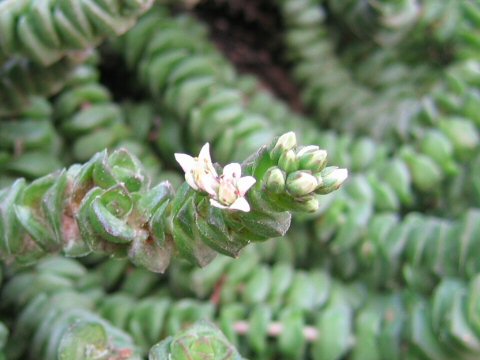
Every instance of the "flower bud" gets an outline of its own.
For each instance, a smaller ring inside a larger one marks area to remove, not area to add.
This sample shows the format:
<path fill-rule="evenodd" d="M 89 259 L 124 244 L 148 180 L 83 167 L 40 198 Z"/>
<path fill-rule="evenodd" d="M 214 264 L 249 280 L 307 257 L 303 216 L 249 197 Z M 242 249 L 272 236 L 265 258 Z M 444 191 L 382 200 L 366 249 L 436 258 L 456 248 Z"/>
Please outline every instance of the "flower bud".
<path fill-rule="evenodd" d="M 300 204 L 299 208 L 301 208 L 301 211 L 310 212 L 314 212 L 318 210 L 319 208 L 319 202 L 317 198 L 318 197 L 311 197 L 306 201 Z"/>
<path fill-rule="evenodd" d="M 289 174 L 287 178 L 286 186 L 287 190 L 291 195 L 295 197 L 299 197 L 304 196 L 311 193 L 315 190 L 318 185 L 317 179 L 312 175 L 304 171 L 296 171 L 296 172 Z"/>
<path fill-rule="evenodd" d="M 283 153 L 280 157 L 279 161 L 278 162 L 278 166 L 287 173 L 287 174 L 295 171 L 298 170 L 298 164 L 296 155 L 294 151 L 292 150 L 288 150 L 288 151 Z"/>
<path fill-rule="evenodd" d="M 296 140 L 296 136 L 294 132 L 289 132 L 280 136 L 277 141 L 270 153 L 270 156 L 273 161 L 278 161 L 282 154 L 292 149 L 296 146 L 297 142 Z"/>
<path fill-rule="evenodd" d="M 273 193 L 281 193 L 285 191 L 286 175 L 282 170 L 277 167 L 272 167 L 274 168 L 269 169 L 268 173 L 266 177 L 266 184 L 267 190 Z"/>
<path fill-rule="evenodd" d="M 327 194 L 337 189 L 341 186 L 348 176 L 348 169 L 340 169 L 336 167 L 326 167 L 322 172 L 317 180 L 321 178 L 321 182 L 319 181 L 321 185 L 317 188 L 316 192 L 319 194 Z"/>
<path fill-rule="evenodd" d="M 315 173 L 321 171 L 326 166 L 327 160 L 327 151 L 322 149 L 317 146 L 311 145 L 313 146 L 307 146 L 303 148 L 297 152 L 297 158 L 299 163 L 300 169 L 309 170 Z"/>

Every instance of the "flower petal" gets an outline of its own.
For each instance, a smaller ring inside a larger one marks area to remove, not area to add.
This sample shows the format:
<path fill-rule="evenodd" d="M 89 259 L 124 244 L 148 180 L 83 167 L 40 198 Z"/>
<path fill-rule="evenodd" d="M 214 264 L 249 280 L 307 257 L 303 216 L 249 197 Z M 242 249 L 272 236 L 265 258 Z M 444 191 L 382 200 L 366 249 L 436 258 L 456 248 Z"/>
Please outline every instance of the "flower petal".
<path fill-rule="evenodd" d="M 218 175 L 212 163 L 210 162 L 211 163 L 207 164 L 207 171 L 208 169 L 207 173 L 208 173 L 217 178 L 218 178 Z"/>
<path fill-rule="evenodd" d="M 256 183 L 256 179 L 254 177 L 250 176 L 246 176 L 239 179 L 238 178 L 237 184 L 237 188 L 241 196 L 243 197 L 248 190 Z"/>
<path fill-rule="evenodd" d="M 213 165 L 210 154 L 210 149 L 208 141 L 201 149 L 198 157 L 198 161 L 205 171 L 206 173 L 210 172 L 213 176 L 218 177 L 218 175 Z"/>
<path fill-rule="evenodd" d="M 226 165 L 223 170 L 223 174 L 225 177 L 232 178 L 239 178 L 241 175 L 241 167 L 239 163 L 233 163 Z"/>
<path fill-rule="evenodd" d="M 297 157 L 299 157 L 308 152 L 311 152 L 319 150 L 319 146 L 313 145 L 309 145 L 304 147 L 296 153 Z"/>
<path fill-rule="evenodd" d="M 218 201 L 214 199 L 210 199 L 210 204 L 215 207 L 223 209 L 227 209 L 229 207 L 222 205 L 224 204 L 219 203 Z"/>
<path fill-rule="evenodd" d="M 186 172 L 185 175 L 185 179 L 189 186 L 193 188 L 194 190 L 198 191 L 199 189 L 195 181 L 192 173 L 190 172 Z"/>
<path fill-rule="evenodd" d="M 348 175 L 348 170 L 344 168 L 339 168 L 341 169 L 336 169 L 332 174 L 336 179 L 339 186 L 347 179 Z"/>
<path fill-rule="evenodd" d="M 209 142 L 205 143 L 201 149 L 198 157 L 201 161 L 205 160 L 211 163 L 212 162 L 211 159 L 210 155 Z"/>
<path fill-rule="evenodd" d="M 250 210 L 250 206 L 246 199 L 243 197 L 239 197 L 234 203 L 230 205 L 229 209 L 235 210 L 239 210 L 245 212 L 249 212 Z"/>
<path fill-rule="evenodd" d="M 180 153 L 175 153 L 174 155 L 176 160 L 180 165 L 185 173 L 192 171 L 196 164 L 196 160 L 191 156 L 186 154 Z"/>
<path fill-rule="evenodd" d="M 202 174 L 204 175 L 200 176 L 197 182 L 198 186 L 203 190 L 209 194 L 213 196 L 216 196 L 217 190 L 219 186 L 219 183 L 216 177 L 209 174 Z"/>

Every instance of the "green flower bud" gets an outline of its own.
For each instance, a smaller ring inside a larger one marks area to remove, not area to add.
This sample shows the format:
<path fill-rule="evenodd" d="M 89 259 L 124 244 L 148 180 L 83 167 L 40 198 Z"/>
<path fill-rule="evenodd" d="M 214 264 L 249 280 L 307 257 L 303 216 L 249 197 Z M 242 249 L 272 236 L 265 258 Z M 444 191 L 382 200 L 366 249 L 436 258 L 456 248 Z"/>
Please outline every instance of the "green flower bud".
<path fill-rule="evenodd" d="M 279 137 L 275 144 L 273 148 L 270 152 L 270 156 L 273 161 L 278 161 L 278 160 L 281 156 L 283 154 L 288 151 L 293 149 L 296 145 L 297 144 L 295 132 L 288 132 Z"/>
<path fill-rule="evenodd" d="M 286 175 L 282 170 L 277 167 L 272 167 L 274 168 L 269 169 L 268 173 L 266 176 L 266 186 L 267 190 L 273 193 L 279 194 L 285 191 Z"/>
<path fill-rule="evenodd" d="M 311 193 L 315 190 L 318 185 L 317 179 L 312 175 L 304 171 L 296 171 L 296 172 L 289 174 L 287 178 L 286 186 L 287 190 L 291 195 L 295 197 L 299 197 L 307 195 Z"/>
<path fill-rule="evenodd" d="M 278 166 L 287 173 L 287 174 L 295 171 L 298 170 L 298 163 L 296 155 L 294 151 L 292 150 L 288 150 L 288 151 L 283 153 L 280 157 L 279 161 L 278 162 Z"/>
<path fill-rule="evenodd" d="M 320 174 L 317 178 L 318 183 L 319 182 L 320 186 L 316 189 L 316 193 L 321 194 L 327 194 L 337 189 L 341 186 L 348 176 L 348 169 L 341 169 L 337 167 L 326 167 Z"/>
<path fill-rule="evenodd" d="M 314 212 L 316 212 L 319 208 L 319 202 L 316 196 L 307 196 L 304 201 L 301 202 L 297 204 L 297 211 Z"/>
<path fill-rule="evenodd" d="M 309 170 L 315 173 L 323 170 L 326 165 L 327 161 L 327 151 L 322 149 L 317 146 L 311 145 L 313 146 L 307 146 L 303 148 L 297 152 L 297 157 L 299 164 L 300 168 L 304 170 Z"/>

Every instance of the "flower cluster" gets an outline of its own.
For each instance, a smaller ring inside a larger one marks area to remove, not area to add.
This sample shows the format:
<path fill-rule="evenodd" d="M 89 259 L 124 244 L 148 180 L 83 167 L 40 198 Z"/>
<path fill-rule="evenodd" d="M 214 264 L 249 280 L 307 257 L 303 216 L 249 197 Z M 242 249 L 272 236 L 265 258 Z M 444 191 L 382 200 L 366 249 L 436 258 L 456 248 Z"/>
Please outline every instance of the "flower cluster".
<path fill-rule="evenodd" d="M 207 193 L 210 197 L 210 201 L 211 205 L 223 209 L 238 210 L 246 212 L 250 211 L 250 207 L 245 197 L 246 192 L 255 184 L 256 180 L 253 176 L 241 177 L 241 165 L 237 163 L 232 163 L 225 166 L 223 170 L 223 174 L 219 176 L 212 163 L 208 143 L 206 143 L 202 148 L 197 158 L 186 154 L 176 153 L 175 158 L 185 172 L 185 180 L 193 189 Z"/>

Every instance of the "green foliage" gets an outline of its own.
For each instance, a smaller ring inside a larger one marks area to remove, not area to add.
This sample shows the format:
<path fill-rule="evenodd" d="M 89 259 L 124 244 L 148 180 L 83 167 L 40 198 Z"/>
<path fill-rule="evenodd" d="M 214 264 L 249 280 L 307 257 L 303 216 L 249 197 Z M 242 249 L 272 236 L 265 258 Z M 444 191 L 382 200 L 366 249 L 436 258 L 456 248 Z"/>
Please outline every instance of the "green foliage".
<path fill-rule="evenodd" d="M 0 0 L 0 254 L 3 285 L 0 294 L 0 359 L 192 359 L 258 359 L 371 360 L 476 359 L 480 357 L 479 303 L 480 175 L 480 79 L 479 46 L 480 2 L 476 0 L 181 0 Z M 57 252 L 66 257 L 48 257 Z"/>
<path fill-rule="evenodd" d="M 5 286 L 2 296 L 2 307 L 6 307 L 14 310 L 16 318 L 12 335 L 6 351 L 9 359 L 96 359 L 113 359 L 134 360 L 141 359 L 142 350 L 136 342 L 139 334 L 133 338 L 125 332 L 96 313 L 97 304 L 105 295 L 93 276 L 88 279 L 87 269 L 72 260 L 57 258 L 47 258 L 38 263 L 34 269 L 25 270 L 14 275 Z M 171 353 L 169 359 L 183 359 L 177 344 L 191 337 L 198 339 L 191 343 L 191 350 L 201 349 L 205 342 L 211 343 L 215 354 L 221 350 L 235 354 L 236 350 L 230 345 L 222 334 L 212 324 L 200 323 L 180 333 L 180 329 L 175 330 L 173 339 L 167 339 L 155 346 L 157 339 L 152 339 L 147 349 L 152 348 L 149 359 L 159 359 L 160 351 Z M 34 288 L 24 285 L 28 283 L 34 284 Z M 2 338 L 6 330 L 2 327 Z"/>
<path fill-rule="evenodd" d="M 16 58 L 8 61 L 0 67 L 0 117 L 7 117 L 20 114 L 25 106 L 29 106 L 33 95 L 45 96 L 49 96 L 57 92 L 64 86 L 65 80 L 76 66 L 78 62 L 70 59 L 64 59 L 48 67 L 44 67 L 22 58 Z"/>
<path fill-rule="evenodd" d="M 71 145 L 74 161 L 87 161 L 96 153 L 106 148 L 113 148 L 121 139 L 128 137 L 128 131 L 123 120 L 123 114 L 119 106 L 112 103 L 109 91 L 98 82 L 99 75 L 94 66 L 85 64 L 76 69 L 63 90 L 59 95 L 55 103 L 54 109 L 56 121 L 60 123 L 60 127 L 62 134 Z"/>
<path fill-rule="evenodd" d="M 31 98 L 31 105 L 27 108 L 16 118 L 9 122 L 0 122 L 0 152 L 2 175 L 2 180 L 6 185 L 17 176 L 23 176 L 31 180 L 38 178 L 58 169 L 62 163 L 60 158 L 61 142 L 61 138 L 54 127 L 51 120 L 52 110 L 49 102 L 42 98 Z"/>
<path fill-rule="evenodd" d="M 396 214 L 386 213 L 373 215 L 366 225 L 347 219 L 326 248 L 323 244 L 323 251 L 326 257 L 334 257 L 333 265 L 337 272 L 346 278 L 360 278 L 371 285 L 394 288 L 405 283 L 411 288 L 423 292 L 428 292 L 442 278 L 448 276 L 457 276 L 470 279 L 479 272 L 477 248 L 478 234 L 478 222 L 480 214 L 477 209 L 467 209 L 461 218 L 454 221 L 412 213 L 401 219 Z M 329 240 L 323 237 L 326 224 L 318 221 L 316 225 L 318 240 Z"/>
<path fill-rule="evenodd" d="M 136 17 L 149 8 L 152 4 L 152 0 L 127 0 L 105 1 L 97 0 L 93 1 L 83 0 L 77 1 L 65 0 L 59 1 L 7 0 L 0 3 L 0 27 L 2 31 L 2 37 L 0 43 L 0 58 L 5 59 L 13 55 L 20 54 L 28 57 L 45 66 L 50 65 L 62 58 L 66 53 L 83 50 L 96 44 L 105 36 L 114 34 L 118 35 L 123 33 L 131 27 L 135 22 Z"/>
<path fill-rule="evenodd" d="M 99 153 L 83 165 L 76 165 L 38 179 L 27 186 L 22 178 L 0 192 L 2 202 L 0 222 L 2 255 L 5 260 L 29 263 L 46 253 L 60 251 L 69 256 L 84 256 L 93 251 L 118 256 L 128 256 L 135 264 L 147 267 L 152 271 L 163 272 L 175 253 L 195 264 L 204 265 L 211 261 L 217 252 L 232 256 L 251 241 L 262 241 L 285 234 L 290 225 L 291 211 L 315 211 L 319 206 L 315 194 L 327 194 L 337 189 L 345 179 L 336 177 L 335 167 L 326 167 L 326 156 L 319 158 L 309 155 L 308 162 L 295 155 L 302 151 L 302 147 L 297 147 L 294 133 L 287 133 L 268 147 L 264 146 L 243 164 L 244 172 L 255 177 L 257 185 L 247 193 L 252 210 L 246 213 L 216 208 L 208 202 L 208 196 L 196 191 L 185 182 L 176 192 L 167 181 L 150 188 L 150 182 L 139 161 L 125 150 L 118 150 L 109 155 L 105 152 Z"/>
<path fill-rule="evenodd" d="M 240 360 L 242 359 L 233 346 L 228 343 L 228 341 L 222 333 L 211 324 L 206 322 L 199 323 L 194 327 L 178 334 L 174 337 L 167 338 L 155 346 L 150 350 L 149 359 L 154 360 L 160 360 L 168 358 L 174 360 L 185 360 L 189 359 L 196 360 L 212 360 L 219 359 L 230 360 Z"/>
<path fill-rule="evenodd" d="M 284 131 L 274 131 L 263 117 L 248 111 L 243 104 L 242 96 L 232 85 L 232 74 L 229 66 L 206 41 L 205 30 L 203 26 L 192 18 L 184 16 L 173 18 L 162 8 L 149 12 L 121 41 L 120 45 L 128 65 L 137 71 L 139 79 L 155 98 L 159 100 L 164 108 L 186 124 L 189 139 L 195 142 L 194 150 L 206 142 L 212 142 L 218 150 L 218 161 L 241 160 Z"/>

